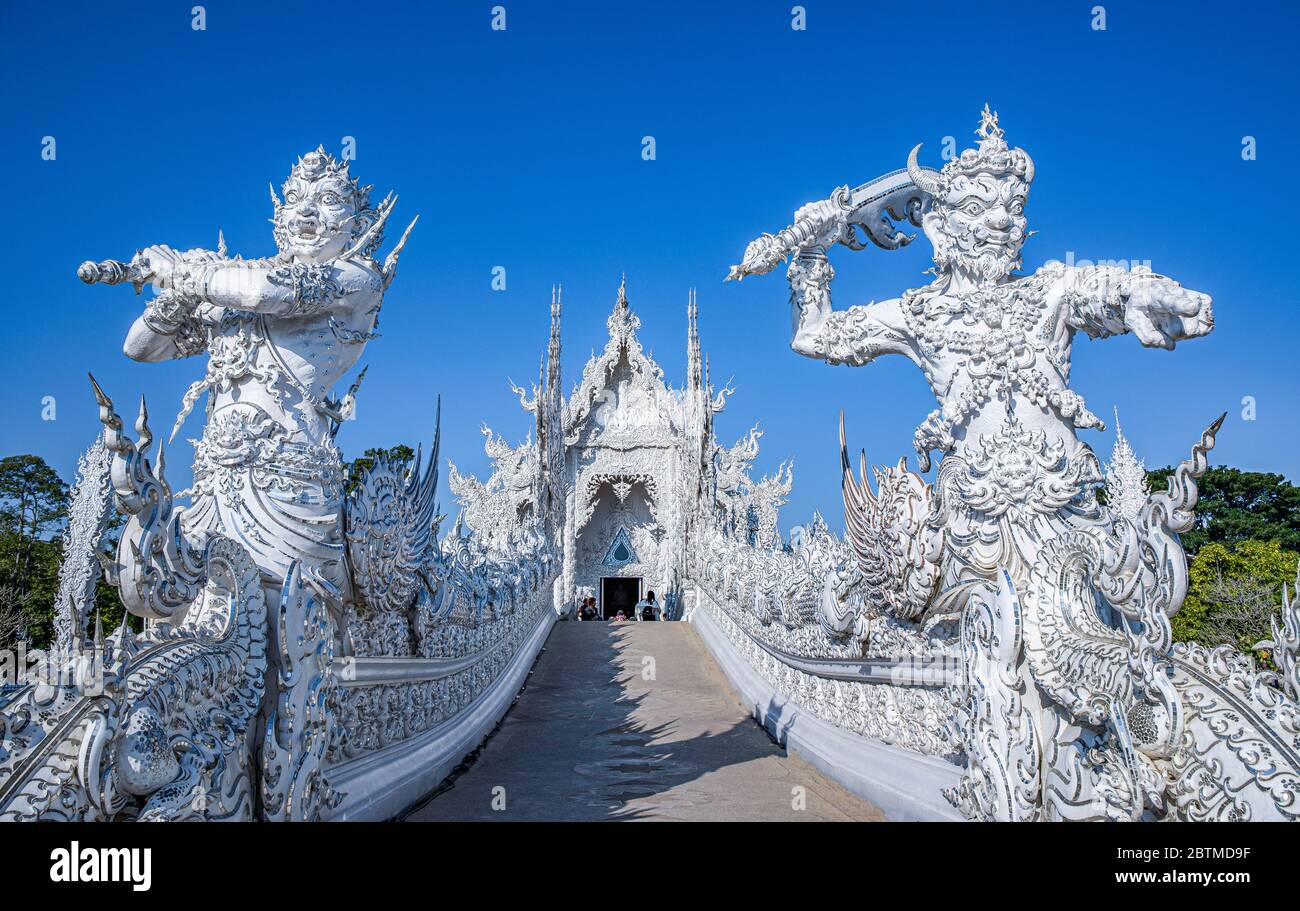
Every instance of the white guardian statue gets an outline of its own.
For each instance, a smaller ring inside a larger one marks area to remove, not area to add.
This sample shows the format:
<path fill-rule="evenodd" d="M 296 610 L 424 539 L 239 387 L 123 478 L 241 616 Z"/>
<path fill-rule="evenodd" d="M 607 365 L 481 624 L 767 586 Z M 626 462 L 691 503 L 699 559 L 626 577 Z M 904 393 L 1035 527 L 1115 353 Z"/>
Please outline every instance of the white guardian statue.
<path fill-rule="evenodd" d="M 182 525 L 189 538 L 211 529 L 239 540 L 267 576 L 282 581 L 292 561 L 305 560 L 325 578 L 343 587 L 343 539 L 339 522 L 343 496 L 343 468 L 333 437 L 353 407 L 353 397 L 331 398 L 334 385 L 355 365 L 375 331 L 384 293 L 395 277 L 397 258 L 409 235 L 410 227 L 382 266 L 373 259 L 396 201 L 392 194 L 376 207 L 370 204 L 370 190 L 349 174 L 349 168 L 319 148 L 298 159 L 278 196 L 271 188 L 276 255 L 266 259 L 228 258 L 223 242 L 216 251 L 191 250 L 182 254 L 164 245 L 149 246 L 129 263 L 84 263 L 78 273 L 86 282 L 130 280 L 137 288 L 150 281 L 159 291 L 132 326 L 123 348 L 135 360 L 154 361 L 208 354 L 207 374 L 188 389 L 172 438 L 201 396 L 208 393 L 207 421 L 195 452 L 193 506 L 185 510 Z"/>
<path fill-rule="evenodd" d="M 931 655 L 952 654 L 963 668 L 952 690 L 955 738 L 967 772 L 947 798 L 972 818 L 996 819 L 1291 818 L 1299 811 L 1294 687 L 1272 675 L 1255 676 L 1248 659 L 1171 642 L 1169 618 L 1181 605 L 1187 589 L 1186 560 L 1177 534 L 1191 527 L 1199 479 L 1222 418 L 1213 423 L 1163 491 L 1103 506 L 1095 493 L 1105 483 L 1099 460 L 1075 432 L 1104 426 L 1069 384 L 1071 349 L 1078 331 L 1094 338 L 1134 333 L 1145 346 L 1166 348 L 1206 334 L 1214 327 L 1210 297 L 1141 266 L 1048 264 L 1029 275 L 1018 274 L 1027 230 L 1025 208 L 1036 167 L 1026 151 L 1008 146 L 995 113 L 984 107 L 977 143 L 936 171 L 918 165 L 919 144 L 899 171 L 799 208 L 790 227 L 752 242 L 729 278 L 769 272 L 787 256 L 795 352 L 833 364 L 861 366 L 887 354 L 906 356 L 922 370 L 940 406 L 918 427 L 913 441 L 923 471 L 936 451 L 942 457 L 933 486 L 900 465 L 877 471 L 878 494 L 853 474 L 843 451 L 846 522 L 859 573 L 853 581 L 860 604 L 884 606 L 895 629 L 901 621 L 929 638 Z M 832 310 L 830 246 L 865 247 L 859 228 L 877 245 L 891 250 L 911 241 L 890 223 L 905 220 L 920 227 L 933 247 L 934 281 L 896 299 Z M 822 611 L 832 629 L 845 626 L 852 599 L 844 590 Z"/>
<path fill-rule="evenodd" d="M 207 372 L 186 393 L 176 429 L 206 393 L 206 422 L 196 448 L 190 503 L 177 505 L 142 402 L 133 440 L 98 383 L 103 456 L 88 460 L 66 546 L 75 557 L 64 574 L 59 649 L 92 656 L 98 676 L 55 687 L 27 681 L 0 697 L 0 819 L 145 820 L 300 820 L 391 816 L 447 773 L 433 762 L 422 776 L 392 776 L 370 759 L 378 751 L 400 754 L 416 742 L 459 758 L 480 735 L 464 719 L 467 708 L 501 713 L 515 690 L 502 683 L 541 646 L 557 561 L 535 534 L 499 562 L 479 558 L 480 542 L 460 538 L 439 544 L 436 503 L 438 436 L 428 463 L 383 455 L 348 476 L 333 438 L 353 411 L 358 382 L 340 399 L 333 387 L 354 367 L 371 338 L 410 226 L 382 263 L 376 259 L 396 197 L 375 205 L 347 167 L 320 148 L 300 158 L 273 201 L 276 255 L 261 260 L 227 256 L 224 242 L 214 251 L 148 247 L 129 261 L 84 262 L 78 274 L 87 283 L 154 285 L 157 291 L 131 329 L 124 348 L 133 359 L 153 361 L 207 354 Z M 90 633 L 96 557 L 130 613 L 144 620 L 142 632 L 122 627 L 106 638 L 97 619 Z M 127 521 L 114 555 L 99 552 L 110 499 Z"/>

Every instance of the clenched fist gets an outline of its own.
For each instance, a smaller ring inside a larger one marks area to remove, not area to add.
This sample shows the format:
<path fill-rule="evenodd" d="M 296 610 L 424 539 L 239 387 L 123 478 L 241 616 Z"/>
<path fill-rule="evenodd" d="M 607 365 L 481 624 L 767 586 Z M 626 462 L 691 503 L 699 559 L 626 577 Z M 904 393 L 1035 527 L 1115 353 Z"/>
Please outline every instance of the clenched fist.
<path fill-rule="evenodd" d="M 1125 310 L 1125 325 L 1134 332 L 1145 346 L 1173 349 L 1176 341 L 1206 335 L 1213 327 L 1211 296 L 1184 288 L 1174 280 L 1154 275 L 1144 276 L 1136 275 L 1128 292 Z"/>

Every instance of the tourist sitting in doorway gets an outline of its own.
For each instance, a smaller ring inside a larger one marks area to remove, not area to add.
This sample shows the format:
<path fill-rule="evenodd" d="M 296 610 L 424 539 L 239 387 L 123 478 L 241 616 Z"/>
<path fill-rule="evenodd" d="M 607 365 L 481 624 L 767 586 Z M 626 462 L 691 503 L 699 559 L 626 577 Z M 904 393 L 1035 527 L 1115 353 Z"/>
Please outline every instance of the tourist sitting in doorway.
<path fill-rule="evenodd" d="M 628 618 L 624 611 L 620 609 L 613 618 L 613 622 L 626 622 Z"/>
<path fill-rule="evenodd" d="M 593 621 L 597 619 L 597 614 L 594 597 L 586 597 L 579 608 L 578 617 L 579 621 Z"/>
<path fill-rule="evenodd" d="M 636 606 L 636 616 L 639 621 L 656 621 L 660 619 L 661 608 L 655 599 L 655 594 L 652 590 L 647 593 L 646 598 L 642 599 Z"/>

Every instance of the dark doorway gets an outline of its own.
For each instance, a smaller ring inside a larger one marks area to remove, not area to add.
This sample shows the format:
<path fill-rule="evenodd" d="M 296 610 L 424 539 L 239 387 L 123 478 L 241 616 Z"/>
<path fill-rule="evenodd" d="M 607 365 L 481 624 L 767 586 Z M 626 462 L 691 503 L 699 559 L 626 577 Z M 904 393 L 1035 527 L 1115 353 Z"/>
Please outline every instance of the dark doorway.
<path fill-rule="evenodd" d="M 602 617 L 607 620 L 612 619 L 621 609 L 630 620 L 634 615 L 634 608 L 640 597 L 640 578 L 627 578 L 607 577 L 602 579 Z"/>

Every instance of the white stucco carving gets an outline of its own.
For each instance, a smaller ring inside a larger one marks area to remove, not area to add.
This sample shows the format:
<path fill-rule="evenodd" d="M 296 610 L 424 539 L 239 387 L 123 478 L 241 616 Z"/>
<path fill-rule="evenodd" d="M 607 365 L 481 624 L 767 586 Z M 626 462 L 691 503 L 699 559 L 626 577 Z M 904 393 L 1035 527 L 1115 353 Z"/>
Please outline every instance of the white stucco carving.
<path fill-rule="evenodd" d="M 1116 438 L 1109 463 L 1106 468 L 1106 485 L 1107 505 L 1118 517 L 1131 521 L 1136 519 L 1150 494 L 1144 463 L 1137 457 L 1128 441 L 1124 436 L 1116 413 Z"/>
<path fill-rule="evenodd" d="M 427 467 L 382 458 L 349 480 L 333 438 L 355 407 L 360 374 L 341 398 L 333 390 L 374 338 L 381 306 L 414 221 L 382 263 L 375 259 L 397 199 L 391 195 L 377 205 L 345 164 L 319 149 L 298 159 L 279 194 L 271 190 L 276 255 L 255 260 L 229 256 L 222 240 L 215 251 L 150 246 L 127 262 L 84 263 L 78 273 L 86 283 L 153 285 L 158 290 L 130 331 L 124 350 L 138 361 L 207 355 L 206 374 L 185 393 L 173 436 L 202 396 L 207 398 L 203 435 L 195 442 L 194 486 L 174 495 L 143 404 L 132 440 L 103 390 L 94 385 L 105 433 L 83 460 L 61 583 L 60 640 L 50 664 L 76 663 L 84 653 L 104 672 L 52 687 L 35 680 L 6 695 L 0 707 L 0 819 L 317 819 L 349 806 L 387 806 L 420 793 L 348 794 L 330 786 L 331 776 L 355 782 L 348 765 L 468 711 L 476 694 L 535 653 L 538 612 L 550 609 L 557 562 L 538 523 L 523 523 L 504 548 L 456 533 L 439 543 L 436 504 L 438 436 Z M 147 620 L 141 635 L 123 626 L 110 637 L 85 629 L 100 557 L 129 612 Z M 99 554 L 111 481 L 113 504 L 128 519 L 114 558 Z M 396 680 L 382 661 L 407 660 Z M 546 503 L 553 526 L 562 503 L 534 496 Z M 492 711 L 502 713 L 509 702 L 495 696 Z M 476 713 L 467 729 L 479 730 L 485 719 Z M 382 777 L 368 787 L 392 791 Z M 32 737 L 35 718 L 47 736 Z"/>
<path fill-rule="evenodd" d="M 698 333 L 696 297 L 692 291 L 687 303 L 687 381 L 681 389 L 666 384 L 662 368 L 644 352 L 636 333 L 642 323 L 629 302 L 626 281 L 622 282 L 606 324 L 609 336 L 603 350 L 590 358 L 568 399 L 560 396 L 560 292 L 552 302 L 552 330 L 542 374 L 531 393 L 510 383 L 523 408 L 537 419 L 534 437 L 559 444 L 545 449 L 529 440 L 512 448 L 485 427 L 486 449 L 495 469 L 486 481 L 461 475 L 452 465 L 449 484 L 460 500 L 462 520 L 483 539 L 505 549 L 522 524 L 538 514 L 537 490 L 555 489 L 568 506 L 554 541 L 564 557 L 563 608 L 576 602 L 579 590 L 590 589 L 600 597 L 602 577 L 633 577 L 675 604 L 694 523 L 716 516 L 743 539 L 767 548 L 781 547 L 777 517 L 793 482 L 792 465 L 783 463 L 773 475 L 754 481 L 750 474 L 761 434 L 756 427 L 732 447 L 718 445 L 713 429 L 713 416 L 722 411 L 734 390 L 712 388 Z"/>
<path fill-rule="evenodd" d="M 788 256 L 795 352 L 833 364 L 863 365 L 885 354 L 902 354 L 921 368 L 940 405 L 915 432 L 915 448 L 924 471 L 936 450 L 942 458 L 932 487 L 904 466 L 877 472 L 877 492 L 853 476 L 844 451 L 845 506 L 857 577 L 840 584 L 821 615 L 827 635 L 842 635 L 854 609 L 865 618 L 864 655 L 879 655 L 878 630 L 928 661 L 956 661 L 943 713 L 966 774 L 948 798 L 973 819 L 1295 818 L 1300 801 L 1294 696 L 1280 675 L 1256 674 L 1248 657 L 1172 645 L 1169 620 L 1186 595 L 1187 569 L 1178 534 L 1191 528 L 1197 485 L 1223 418 L 1210 427 L 1163 491 L 1148 493 L 1140 463 L 1120 435 L 1110 464 L 1107 505 L 1097 503 L 1101 463 L 1075 432 L 1103 426 L 1068 383 L 1072 343 L 1080 330 L 1094 338 L 1134 333 L 1145 346 L 1169 348 L 1213 329 L 1210 298 L 1142 267 L 1046 265 L 1029 276 L 1017 276 L 1027 229 L 1024 209 L 1036 169 L 1028 154 L 1007 144 L 995 113 L 985 107 L 977 143 L 936 172 L 920 167 L 913 148 L 902 184 L 897 173 L 800 209 L 791 227 L 753 242 L 731 278 L 767 272 Z M 896 299 L 836 311 L 831 308 L 829 246 L 863 247 L 854 232 L 888 198 L 885 214 L 920 226 L 934 247 L 935 280 Z M 764 571 L 728 555 L 723 587 L 740 564 L 739 600 Z M 902 719 L 890 742 L 927 747 Z M 1280 626 L 1293 622 L 1294 604 L 1288 600 Z"/>
<path fill-rule="evenodd" d="M 206 373 L 184 396 L 178 425 L 207 396 L 191 491 L 173 494 L 143 404 L 132 436 L 97 383 L 102 438 L 83 460 L 67 541 L 54 665 L 85 658 L 94 674 L 51 686 L 36 680 L 0 694 L 0 819 L 352 819 L 391 815 L 428 792 L 501 718 L 552 624 L 609 577 L 636 578 L 661 593 L 668 617 L 693 619 L 743 692 L 799 714 L 810 750 L 888 760 L 843 762 L 850 779 L 889 774 L 878 794 L 927 782 L 906 813 L 933 814 L 942 789 L 950 813 L 997 820 L 1287 819 L 1300 817 L 1300 595 L 1287 590 L 1268 643 L 1277 671 L 1262 671 L 1237 650 L 1173 644 L 1170 625 L 1189 584 L 1179 534 L 1189 529 L 1221 417 L 1204 432 L 1162 490 L 1148 491 L 1141 463 L 1120 433 L 1107 470 L 1076 432 L 1102 426 L 1068 382 L 1074 337 L 1136 334 L 1143 344 L 1168 348 L 1211 331 L 1211 300 L 1147 269 L 1053 264 L 1019 276 L 1033 159 L 1007 144 L 996 115 L 985 107 L 974 147 L 936 171 L 921 167 L 914 148 L 906 168 L 800 208 L 789 228 L 753 241 L 730 277 L 764 274 L 788 257 L 794 351 L 833 364 L 859 365 L 896 353 L 920 366 L 939 404 L 913 439 L 922 471 L 940 454 L 932 482 L 906 465 L 853 471 L 841 425 L 844 537 L 815 515 L 788 544 L 779 537 L 779 511 L 792 489 L 791 465 L 754 481 L 759 427 L 724 447 L 713 426 L 734 390 L 714 388 L 700 342 L 695 292 L 687 300 L 687 382 L 675 389 L 643 349 L 624 281 L 607 320 L 608 338 L 567 398 L 561 387 L 561 291 L 553 290 L 547 351 L 531 391 L 510 384 L 535 426 L 517 447 L 483 428 L 493 472 L 484 482 L 448 467 L 460 513 L 445 535 L 437 505 L 439 418 L 428 458 L 382 459 L 348 477 L 334 434 L 355 408 L 360 375 L 340 398 L 334 392 L 370 342 L 407 233 L 381 264 L 375 259 L 395 198 L 380 203 L 322 148 L 301 158 L 273 201 L 276 255 L 261 260 L 151 246 L 128 262 L 84 263 L 84 281 L 156 286 L 125 347 L 139 361 L 207 355 Z M 911 241 L 893 223 L 918 225 L 934 247 L 935 281 L 890 301 L 832 310 L 829 247 L 896 249 Z M 145 631 L 88 629 L 97 562 Z M 114 556 L 99 553 L 109 500 L 127 521 Z"/>
<path fill-rule="evenodd" d="M 92 445 L 79 459 L 76 481 L 69 500 L 68 523 L 64 538 L 64 556 L 59 577 L 60 584 L 56 602 L 56 642 L 61 646 L 82 641 L 87 634 L 95 602 L 96 585 L 101 575 L 99 556 L 112 511 L 110 467 L 111 455 L 101 436 Z"/>

